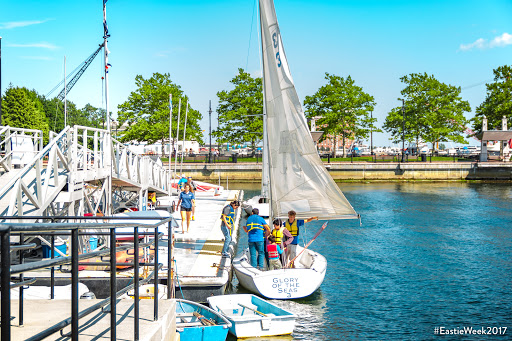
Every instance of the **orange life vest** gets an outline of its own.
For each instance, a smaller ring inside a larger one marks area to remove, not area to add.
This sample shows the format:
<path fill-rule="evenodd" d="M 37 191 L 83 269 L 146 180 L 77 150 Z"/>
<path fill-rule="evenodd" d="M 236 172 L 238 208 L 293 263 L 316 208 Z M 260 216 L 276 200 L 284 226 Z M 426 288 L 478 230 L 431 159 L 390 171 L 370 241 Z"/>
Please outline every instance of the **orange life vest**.
<path fill-rule="evenodd" d="M 277 244 L 268 244 L 267 246 L 268 256 L 269 254 L 269 259 L 274 259 L 279 258 L 279 254 L 277 248 Z"/>

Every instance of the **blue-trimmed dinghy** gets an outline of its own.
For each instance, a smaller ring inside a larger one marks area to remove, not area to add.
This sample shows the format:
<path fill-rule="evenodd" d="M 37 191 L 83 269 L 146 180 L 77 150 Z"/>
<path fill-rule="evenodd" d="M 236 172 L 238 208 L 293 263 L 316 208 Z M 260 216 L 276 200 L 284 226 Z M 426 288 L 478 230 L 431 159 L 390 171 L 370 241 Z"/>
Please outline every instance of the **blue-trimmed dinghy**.
<path fill-rule="evenodd" d="M 176 299 L 176 330 L 180 335 L 180 340 L 193 341 L 222 341 L 226 340 L 227 334 L 232 324 L 223 316 L 219 313 L 205 306 L 195 302 L 181 299 Z"/>

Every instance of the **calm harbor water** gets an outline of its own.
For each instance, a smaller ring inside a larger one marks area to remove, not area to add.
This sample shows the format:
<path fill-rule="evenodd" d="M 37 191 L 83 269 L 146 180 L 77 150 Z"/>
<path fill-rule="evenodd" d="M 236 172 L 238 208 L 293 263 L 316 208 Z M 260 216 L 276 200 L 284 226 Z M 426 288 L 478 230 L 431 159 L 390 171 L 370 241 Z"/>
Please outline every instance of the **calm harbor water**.
<path fill-rule="evenodd" d="M 512 185 L 500 183 L 492 184 L 442 183 L 358 183 L 339 185 L 347 198 L 362 217 L 362 225 L 357 221 L 332 221 L 311 247 L 325 256 L 328 261 L 327 273 L 323 284 L 312 296 L 301 300 L 273 302 L 299 315 L 294 333 L 291 337 L 259 339 L 264 340 L 374 340 L 393 339 L 397 340 L 456 339 L 512 339 Z M 473 335 L 435 335 L 435 327 L 455 330 L 471 327 L 478 329 L 490 327 L 508 327 L 505 336 Z M 244 189 L 246 199 L 259 193 L 257 185 L 229 184 L 231 189 Z M 313 237 L 322 222 L 312 222 L 306 225 L 306 236 Z M 239 250 L 247 245 L 247 238 L 242 229 Z M 233 292 L 245 292 L 234 278 Z"/>

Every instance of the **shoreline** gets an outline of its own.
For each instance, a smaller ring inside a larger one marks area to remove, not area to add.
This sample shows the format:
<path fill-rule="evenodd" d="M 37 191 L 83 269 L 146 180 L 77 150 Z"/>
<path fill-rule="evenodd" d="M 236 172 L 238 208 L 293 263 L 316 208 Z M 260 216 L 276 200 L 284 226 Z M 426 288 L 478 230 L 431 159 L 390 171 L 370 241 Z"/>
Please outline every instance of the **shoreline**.
<path fill-rule="evenodd" d="M 512 162 L 470 162 L 448 163 L 439 162 L 413 163 L 352 163 L 323 163 L 336 183 L 351 182 L 512 182 Z M 230 184 L 228 182 L 247 183 L 261 183 L 261 163 L 219 163 L 217 164 L 184 164 L 180 172 L 192 176 L 194 180 L 216 183 Z"/>

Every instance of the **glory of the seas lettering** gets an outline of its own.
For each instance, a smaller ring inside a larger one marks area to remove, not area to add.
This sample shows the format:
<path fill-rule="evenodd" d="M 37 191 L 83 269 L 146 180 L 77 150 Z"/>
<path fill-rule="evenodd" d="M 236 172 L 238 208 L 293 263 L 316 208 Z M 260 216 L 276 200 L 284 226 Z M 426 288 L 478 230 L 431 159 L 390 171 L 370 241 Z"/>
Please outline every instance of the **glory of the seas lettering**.
<path fill-rule="evenodd" d="M 283 294 L 281 293 L 287 294 L 287 297 L 291 297 L 291 293 L 297 293 L 299 287 L 299 283 L 298 278 L 288 277 L 290 278 L 273 278 L 273 281 L 272 288 L 277 289 L 278 293 Z"/>

